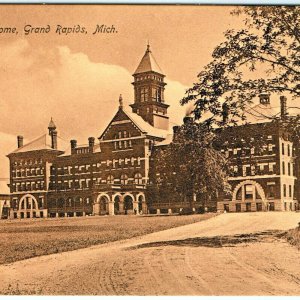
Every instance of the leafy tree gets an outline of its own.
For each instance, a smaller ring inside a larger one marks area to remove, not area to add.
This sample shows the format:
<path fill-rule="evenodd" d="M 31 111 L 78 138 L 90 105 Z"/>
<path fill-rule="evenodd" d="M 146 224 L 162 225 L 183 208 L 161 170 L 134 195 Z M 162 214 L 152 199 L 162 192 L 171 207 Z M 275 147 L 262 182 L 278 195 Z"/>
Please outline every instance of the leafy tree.
<path fill-rule="evenodd" d="M 195 105 L 193 112 L 197 120 L 205 114 L 206 118 L 205 122 L 210 126 L 234 125 L 240 120 L 245 120 L 245 109 L 257 95 L 266 92 L 270 93 L 287 94 L 294 98 L 300 96 L 300 7 L 294 6 L 248 6 L 233 10 L 232 15 L 244 16 L 244 28 L 237 30 L 226 30 L 225 35 L 225 41 L 218 45 L 212 53 L 212 61 L 198 75 L 198 80 L 187 92 L 186 96 L 181 101 L 181 105 L 192 101 Z"/>
<path fill-rule="evenodd" d="M 215 134 L 204 124 L 197 123 L 191 118 L 186 118 L 184 125 L 176 127 L 176 133 L 171 144 L 166 147 L 158 147 L 153 158 L 153 165 L 151 169 L 150 180 L 155 188 L 152 192 L 151 199 L 156 196 L 156 201 L 182 202 L 188 202 L 191 208 L 194 207 L 194 195 L 197 195 L 198 201 L 200 200 L 203 206 L 207 205 L 209 201 L 214 201 L 217 197 L 217 193 L 225 191 L 229 191 L 230 187 L 227 181 L 228 167 L 225 156 L 215 147 Z"/>

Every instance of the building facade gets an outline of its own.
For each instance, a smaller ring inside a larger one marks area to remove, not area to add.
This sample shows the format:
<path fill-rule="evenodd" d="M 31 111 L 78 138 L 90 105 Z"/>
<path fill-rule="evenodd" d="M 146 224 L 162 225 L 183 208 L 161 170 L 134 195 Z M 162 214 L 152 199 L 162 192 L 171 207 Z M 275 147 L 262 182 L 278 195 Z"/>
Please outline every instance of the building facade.
<path fill-rule="evenodd" d="M 151 151 L 155 144 L 164 140 L 168 134 L 169 122 L 167 111 L 168 107 L 164 100 L 165 76 L 158 65 L 148 45 L 145 54 L 133 75 L 134 99 L 131 111 L 124 109 L 122 95 L 119 99 L 119 108 L 115 115 L 104 131 L 98 138 L 99 142 L 95 143 L 95 137 L 89 137 L 87 145 L 78 145 L 76 140 L 70 140 L 70 147 L 67 151 L 63 141 L 58 137 L 55 124 L 51 119 L 48 129 L 48 133 L 23 146 L 23 136 L 18 136 L 18 148 L 8 155 L 10 162 L 10 185 L 11 199 L 10 218 L 54 217 L 69 216 L 129 214 L 147 213 L 147 206 L 145 196 L 145 190 L 148 182 L 149 162 Z"/>
<path fill-rule="evenodd" d="M 223 195 L 223 199 L 219 201 L 217 207 L 219 211 L 237 212 L 254 211 L 292 211 L 298 209 L 299 193 L 299 155 L 296 137 L 289 133 L 286 126 L 292 117 L 288 116 L 286 105 L 286 97 L 280 96 L 280 103 L 281 109 L 280 114 L 277 118 L 271 110 L 269 95 L 261 95 L 259 105 L 252 111 L 257 111 L 261 110 L 265 116 L 263 120 L 255 120 L 255 123 L 226 129 L 223 133 L 225 142 L 222 151 L 228 159 L 231 171 L 229 182 L 232 187 L 232 194 L 228 195 Z"/>
<path fill-rule="evenodd" d="M 165 103 L 165 76 L 158 65 L 148 45 L 145 53 L 133 76 L 134 100 L 130 110 L 124 107 L 121 94 L 119 100 L 119 107 L 115 115 L 97 139 L 89 136 L 87 145 L 78 145 L 75 139 L 66 144 L 59 136 L 52 118 L 48 127 L 48 132 L 24 145 L 23 136 L 17 136 L 18 148 L 8 155 L 10 163 L 10 198 L 6 210 L 9 218 L 62 217 L 97 215 L 164 213 L 178 212 L 190 204 L 181 199 L 166 201 L 154 201 L 146 198 L 146 190 L 149 186 L 149 171 L 151 160 L 155 159 L 155 149 L 166 147 L 172 142 L 173 134 L 169 129 L 168 104 Z M 263 115 L 269 114 L 269 119 L 256 119 L 250 124 L 227 128 L 223 133 L 225 142 L 220 150 L 227 158 L 232 172 L 229 179 L 233 194 L 227 195 L 221 193 L 211 208 L 220 211 L 236 212 L 274 210 L 297 210 L 299 195 L 298 183 L 299 171 L 298 163 L 299 158 L 293 137 L 285 129 L 284 125 L 287 119 L 286 98 L 281 97 L 281 115 L 275 122 L 268 95 L 261 95 L 259 104 L 251 110 L 258 113 L 260 109 Z M 195 196 L 195 208 L 201 208 L 201 200 Z M 251 142 L 260 138 L 262 143 L 252 147 Z M 175 134 L 177 127 L 173 128 Z"/>

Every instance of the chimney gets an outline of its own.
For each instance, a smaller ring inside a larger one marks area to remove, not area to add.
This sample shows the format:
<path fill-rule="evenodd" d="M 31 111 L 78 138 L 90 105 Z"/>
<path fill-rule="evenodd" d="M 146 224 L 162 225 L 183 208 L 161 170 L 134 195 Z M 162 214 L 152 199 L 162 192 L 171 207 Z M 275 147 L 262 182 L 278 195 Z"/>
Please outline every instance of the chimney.
<path fill-rule="evenodd" d="M 185 125 L 190 124 L 193 122 L 193 118 L 189 116 L 185 116 L 183 119 L 183 121 Z"/>
<path fill-rule="evenodd" d="M 17 140 L 18 148 L 24 147 L 23 146 L 23 136 L 19 136 L 21 135 L 17 136 Z"/>
<path fill-rule="evenodd" d="M 260 104 L 267 105 L 271 104 L 270 103 L 270 95 L 265 93 L 263 93 L 259 95 Z"/>
<path fill-rule="evenodd" d="M 55 130 L 54 129 L 51 133 L 51 148 L 53 149 L 57 149 L 57 131 Z"/>
<path fill-rule="evenodd" d="M 173 136 L 172 140 L 175 141 L 177 139 L 179 131 L 180 131 L 180 126 L 173 126 Z"/>
<path fill-rule="evenodd" d="M 94 137 L 90 137 L 88 138 L 89 148 L 90 152 L 93 153 L 93 150 L 95 142 L 95 138 Z"/>
<path fill-rule="evenodd" d="M 173 134 L 176 135 L 180 129 L 180 126 L 173 126 Z"/>
<path fill-rule="evenodd" d="M 70 141 L 71 147 L 71 154 L 74 154 L 75 152 L 75 150 L 77 146 L 77 141 L 76 140 L 72 140 Z"/>
<path fill-rule="evenodd" d="M 285 119 L 287 116 L 288 115 L 287 110 L 287 98 L 284 96 L 280 96 L 280 100 L 281 114 L 281 119 Z"/>

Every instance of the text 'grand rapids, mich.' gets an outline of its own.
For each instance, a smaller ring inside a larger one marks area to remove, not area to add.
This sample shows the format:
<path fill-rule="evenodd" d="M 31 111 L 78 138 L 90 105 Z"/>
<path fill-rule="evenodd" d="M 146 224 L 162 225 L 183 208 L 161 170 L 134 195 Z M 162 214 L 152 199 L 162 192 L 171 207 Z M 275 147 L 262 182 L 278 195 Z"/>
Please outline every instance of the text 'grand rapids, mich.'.
<path fill-rule="evenodd" d="M 22 31 L 19 30 L 19 28 L 12 26 L 0 26 L 0 35 L 5 34 L 13 34 L 17 35 L 21 31 L 24 35 L 37 34 L 45 34 L 54 33 L 60 35 L 88 34 L 94 34 L 92 35 L 104 33 L 105 34 L 118 33 L 115 25 L 97 24 L 92 28 L 89 29 L 84 26 L 80 25 L 67 26 L 57 25 L 51 25 L 39 26 L 39 27 L 28 24 L 22 28 Z"/>

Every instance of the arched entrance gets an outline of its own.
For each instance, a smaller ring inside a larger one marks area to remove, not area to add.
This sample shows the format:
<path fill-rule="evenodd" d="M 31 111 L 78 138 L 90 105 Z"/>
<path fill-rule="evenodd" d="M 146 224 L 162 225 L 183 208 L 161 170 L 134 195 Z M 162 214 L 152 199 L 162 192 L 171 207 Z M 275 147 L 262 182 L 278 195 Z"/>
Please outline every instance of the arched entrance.
<path fill-rule="evenodd" d="M 94 210 L 94 214 L 99 215 L 104 215 L 108 214 L 109 210 L 108 211 L 109 196 L 110 195 L 104 194 L 100 194 L 97 198 L 97 199 Z"/>
<path fill-rule="evenodd" d="M 105 215 L 106 214 L 108 210 L 107 207 L 107 203 L 108 201 L 106 197 L 104 196 L 103 195 L 100 199 L 100 213 L 101 215 Z"/>
<path fill-rule="evenodd" d="M 20 217 L 23 218 L 33 218 L 37 217 L 37 212 L 39 212 L 38 202 L 34 196 L 30 194 L 26 194 L 28 195 L 24 195 L 20 200 L 19 205 Z"/>
<path fill-rule="evenodd" d="M 124 209 L 121 210 L 122 207 L 121 202 L 122 197 L 121 194 L 116 194 L 116 196 L 115 194 L 113 198 L 114 202 L 114 214 L 116 214 L 116 215 L 121 213 L 123 212 L 122 210 Z"/>
<path fill-rule="evenodd" d="M 134 199 L 132 195 L 128 194 L 126 195 L 125 193 L 124 198 L 124 210 L 125 214 L 133 214 L 133 203 Z"/>
<path fill-rule="evenodd" d="M 232 201 L 237 201 L 240 203 L 247 203 L 245 204 L 238 204 L 236 205 L 240 205 L 236 207 L 237 211 L 240 211 L 240 207 L 242 205 L 246 205 L 246 211 L 251 211 L 251 202 L 256 202 L 256 210 L 258 211 L 267 209 L 267 203 L 265 193 L 261 185 L 257 182 L 253 180 L 245 180 L 237 185 L 234 190 L 232 196 Z"/>

